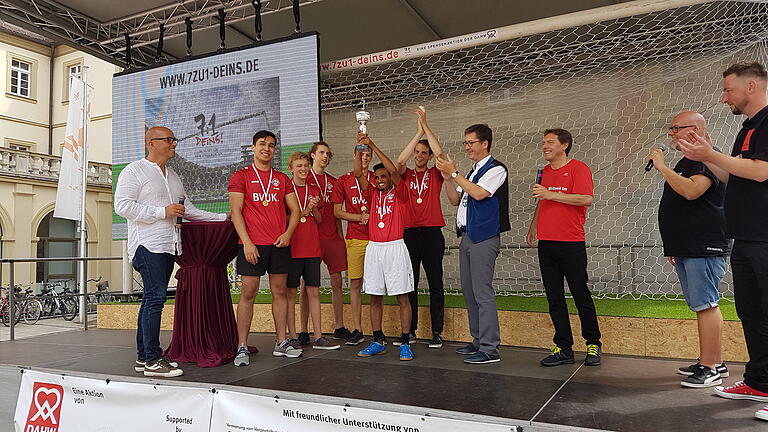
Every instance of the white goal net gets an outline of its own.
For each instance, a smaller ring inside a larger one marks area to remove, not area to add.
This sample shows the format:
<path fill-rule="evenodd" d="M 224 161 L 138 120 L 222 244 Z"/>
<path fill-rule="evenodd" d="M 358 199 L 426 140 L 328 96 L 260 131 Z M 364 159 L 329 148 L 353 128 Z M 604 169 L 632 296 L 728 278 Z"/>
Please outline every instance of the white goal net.
<path fill-rule="evenodd" d="M 642 171 L 649 151 L 662 143 L 668 144 L 667 129 L 672 116 L 683 110 L 702 112 L 717 146 L 728 152 L 744 118 L 734 116 L 720 102 L 722 71 L 735 61 L 767 61 L 768 3 L 756 1 L 713 1 L 539 33 L 477 46 L 361 68 L 322 71 L 323 136 L 337 154 L 328 170 L 337 176 L 350 170 L 356 125 L 354 112 L 364 98 L 371 115 L 368 132 L 387 154 L 394 158 L 415 132 L 414 108 L 426 105 L 429 122 L 444 145 L 466 173 L 469 163 L 462 150 L 463 128 L 474 123 L 487 123 L 495 132 L 492 153 L 509 167 L 511 231 L 502 236 L 502 253 L 497 261 L 495 286 L 500 294 L 539 295 L 543 290 L 535 251 L 524 243 L 535 202 L 529 195 L 538 165 L 543 162 L 539 145 L 545 128 L 565 128 L 572 132 L 575 142 L 570 155 L 587 163 L 594 173 L 595 203 L 588 211 L 586 229 L 591 287 L 601 297 L 641 296 L 675 298 L 680 294 L 675 272 L 663 257 L 656 215 L 663 183 L 660 174 Z M 444 232 L 449 249 L 445 259 L 445 285 L 448 292 L 459 293 L 456 237 L 451 229 L 456 211 L 443 200 L 447 226 Z M 733 295 L 730 272 L 720 287 L 725 296 Z M 682 155 L 674 150 L 667 152 L 667 164 L 674 164 Z M 421 290 L 428 288 L 422 272 Z"/>

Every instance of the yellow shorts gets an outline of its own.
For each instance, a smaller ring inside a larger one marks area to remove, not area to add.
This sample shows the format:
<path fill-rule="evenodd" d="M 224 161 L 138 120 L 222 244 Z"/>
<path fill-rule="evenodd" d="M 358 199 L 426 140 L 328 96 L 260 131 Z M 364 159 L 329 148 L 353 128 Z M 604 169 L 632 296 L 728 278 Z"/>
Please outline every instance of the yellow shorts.
<path fill-rule="evenodd" d="M 363 278 L 364 272 L 364 265 L 366 249 L 369 242 L 368 240 L 352 239 L 345 239 L 347 252 L 347 273 L 349 279 L 358 279 Z"/>

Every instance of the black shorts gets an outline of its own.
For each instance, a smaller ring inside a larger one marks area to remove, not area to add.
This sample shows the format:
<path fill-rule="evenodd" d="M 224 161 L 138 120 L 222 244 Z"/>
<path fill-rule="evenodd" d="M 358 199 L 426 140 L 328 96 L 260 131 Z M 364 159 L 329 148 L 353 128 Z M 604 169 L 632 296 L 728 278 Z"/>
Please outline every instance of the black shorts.
<path fill-rule="evenodd" d="M 255 265 L 248 262 L 245 258 L 243 245 L 241 243 L 238 247 L 238 253 L 236 263 L 237 274 L 244 276 L 261 276 L 268 272 L 270 274 L 287 274 L 290 268 L 291 258 L 290 246 L 279 248 L 273 245 L 256 245 L 259 255 L 258 261 Z"/>
<path fill-rule="evenodd" d="M 321 258 L 319 257 L 312 258 L 293 258 L 289 270 L 287 280 L 287 288 L 298 288 L 300 284 L 300 280 L 303 276 L 305 286 L 315 287 L 319 287 L 321 278 L 320 270 Z"/>

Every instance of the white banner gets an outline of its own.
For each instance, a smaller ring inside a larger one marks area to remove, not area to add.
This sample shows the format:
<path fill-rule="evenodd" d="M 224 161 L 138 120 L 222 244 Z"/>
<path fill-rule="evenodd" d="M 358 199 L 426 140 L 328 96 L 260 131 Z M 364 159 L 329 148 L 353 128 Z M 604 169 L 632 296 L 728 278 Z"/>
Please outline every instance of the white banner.
<path fill-rule="evenodd" d="M 83 170 L 88 161 L 83 161 L 83 151 L 86 140 L 84 133 L 84 126 L 86 122 L 90 122 L 90 104 L 92 91 L 88 87 L 88 107 L 85 106 L 85 83 L 77 77 L 72 77 L 70 82 L 69 105 L 65 136 L 63 145 L 54 217 L 75 220 L 79 222 L 82 204 Z"/>
<path fill-rule="evenodd" d="M 26 371 L 22 378 L 14 419 L 15 432 L 154 432 L 158 431 L 177 432 L 209 432 L 213 394 L 208 389 L 164 386 L 101 380 L 30 371 Z"/>
<path fill-rule="evenodd" d="M 297 401 L 245 394 L 228 391 L 218 391 L 215 396 L 210 432 L 342 432 L 346 431 L 365 432 L 383 431 L 396 432 L 435 432 L 458 431 L 487 432 L 509 432 L 511 426 L 410 414 Z"/>

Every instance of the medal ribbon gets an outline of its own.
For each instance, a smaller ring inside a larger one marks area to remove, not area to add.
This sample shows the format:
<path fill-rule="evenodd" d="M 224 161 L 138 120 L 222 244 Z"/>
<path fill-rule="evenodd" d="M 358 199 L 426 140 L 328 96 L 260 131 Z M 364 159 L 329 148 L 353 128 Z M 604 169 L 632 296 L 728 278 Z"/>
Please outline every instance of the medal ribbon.
<path fill-rule="evenodd" d="M 261 177 L 259 171 L 255 166 L 255 164 L 252 164 L 253 168 L 259 179 L 259 182 L 263 191 L 264 195 L 263 201 L 269 202 L 269 190 L 271 189 L 273 176 L 273 170 L 270 166 L 270 174 L 268 182 L 268 186 L 265 188 Z"/>
<path fill-rule="evenodd" d="M 421 198 L 421 196 L 423 192 L 426 188 L 426 182 L 428 175 L 428 169 L 426 169 L 421 181 L 419 181 L 418 177 L 418 173 L 415 169 L 414 171 L 414 175 L 416 179 L 417 186 L 417 190 L 418 198 Z"/>
<path fill-rule="evenodd" d="M 305 192 L 303 206 L 300 199 L 297 200 L 300 208 L 300 213 L 303 213 L 304 209 L 307 207 L 308 197 L 308 187 L 306 182 L 304 186 Z M 292 181 L 294 187 L 297 191 L 297 196 L 299 195 L 298 192 L 298 188 L 301 187 L 297 185 Z"/>

